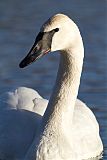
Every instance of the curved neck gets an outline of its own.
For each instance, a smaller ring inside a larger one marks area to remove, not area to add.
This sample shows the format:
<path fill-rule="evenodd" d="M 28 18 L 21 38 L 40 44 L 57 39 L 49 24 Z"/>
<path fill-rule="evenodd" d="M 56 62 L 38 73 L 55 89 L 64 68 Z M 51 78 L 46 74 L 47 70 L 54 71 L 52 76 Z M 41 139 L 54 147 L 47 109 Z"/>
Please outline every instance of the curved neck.
<path fill-rule="evenodd" d="M 61 52 L 59 68 L 55 85 L 53 92 L 51 97 L 46 111 L 44 117 L 43 122 L 43 126 L 49 123 L 49 122 L 53 120 L 60 124 L 69 123 L 70 120 L 70 124 L 73 116 L 73 114 L 74 109 L 76 98 L 77 98 L 78 90 L 80 82 L 81 73 L 82 69 L 84 52 L 83 45 L 76 45 L 79 47 L 74 49 L 70 48 L 68 50 Z M 55 120 L 56 119 L 58 120 Z"/>
<path fill-rule="evenodd" d="M 68 135 L 70 135 L 69 134 L 71 130 L 71 125 L 73 114 L 75 103 L 77 97 L 81 74 L 83 61 L 84 51 L 82 41 L 79 42 L 80 46 L 78 45 L 77 44 L 78 48 L 77 47 L 74 49 L 70 48 L 67 50 L 63 52 L 61 52 L 59 68 L 55 85 L 54 89 L 52 94 L 47 108 L 44 115 L 43 120 L 40 136 L 37 140 L 37 136 L 35 136 L 35 140 L 33 141 L 32 145 L 29 150 L 26 156 L 29 160 L 29 157 L 33 154 L 31 153 L 35 153 L 35 146 L 38 146 L 36 149 L 39 155 L 39 152 L 43 152 L 44 148 L 46 148 L 46 144 L 48 149 L 49 147 L 53 145 L 48 145 L 54 142 L 54 146 L 56 142 L 57 143 L 56 139 L 58 138 L 60 139 L 61 134 Z M 56 146 L 57 149 L 58 145 L 58 143 Z M 40 153 L 41 157 L 43 153 L 42 154 Z M 39 145 L 40 147 L 38 150 Z M 64 135 L 63 139 L 65 137 Z M 51 147 L 50 151 L 52 149 Z M 66 129 L 67 127 L 67 131 Z"/>

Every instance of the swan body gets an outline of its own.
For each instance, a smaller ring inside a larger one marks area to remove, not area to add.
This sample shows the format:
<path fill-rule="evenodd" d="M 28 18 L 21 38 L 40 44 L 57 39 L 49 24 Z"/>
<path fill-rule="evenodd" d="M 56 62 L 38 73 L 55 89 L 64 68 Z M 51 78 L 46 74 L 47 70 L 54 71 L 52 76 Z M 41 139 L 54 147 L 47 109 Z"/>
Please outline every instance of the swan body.
<path fill-rule="evenodd" d="M 8 92 L 4 94 L 0 97 L 1 110 L 0 115 L 0 158 L 5 159 L 8 157 L 7 159 L 9 160 L 16 159 L 12 157 L 14 157 L 19 158 L 20 156 L 23 160 L 28 148 L 32 144 L 32 140 L 35 136 L 35 132 L 40 124 L 45 111 L 48 104 L 48 100 L 44 99 L 34 90 L 29 88 L 24 87 L 20 87 L 16 89 L 16 90 Z M 99 127 L 95 117 L 89 108 L 83 102 L 78 99 L 77 98 L 75 105 L 72 131 L 73 129 L 74 133 L 73 133 L 75 138 L 73 138 L 74 144 L 78 140 L 77 137 L 80 137 L 80 132 L 78 132 L 78 130 L 82 132 L 84 133 L 81 127 L 81 123 L 84 124 L 84 130 L 89 130 L 92 132 L 90 129 L 90 126 L 93 126 L 93 133 L 94 131 L 99 133 Z M 19 135 L 17 132 L 18 130 L 14 130 L 17 125 L 19 129 L 19 131 Z M 32 114 L 32 112 L 36 113 L 38 114 Z M 15 115 L 17 118 L 16 120 L 14 117 Z M 5 125 L 7 121 L 8 125 Z M 27 124 L 27 128 L 25 130 L 25 128 Z M 14 141 L 10 139 L 12 139 L 13 137 Z M 13 148 L 14 146 L 14 152 L 12 148 Z M 8 144 L 10 145 L 8 147 L 7 143 Z M 81 137 L 83 136 L 81 133 Z M 84 138 L 84 142 L 86 141 Z M 78 121 L 77 119 L 78 116 Z M 4 139 L 3 137 L 4 134 Z M 26 148 L 24 147 L 27 146 Z M 77 151 L 77 146 L 76 149 Z"/>
<path fill-rule="evenodd" d="M 10 157 L 11 160 L 19 159 L 28 160 L 75 160 L 96 159 L 100 155 L 103 150 L 103 145 L 101 139 L 99 135 L 99 126 L 97 121 L 94 115 L 90 109 L 81 101 L 77 99 L 78 90 L 79 86 L 83 63 L 84 51 L 82 40 L 79 30 L 75 23 L 67 16 L 63 14 L 57 14 L 49 19 L 41 28 L 41 30 L 37 37 L 33 46 L 28 54 L 20 64 L 21 69 L 50 51 L 60 50 L 60 61 L 59 68 L 55 85 L 51 96 L 49 102 L 41 97 L 37 92 L 31 89 L 22 87 L 17 89 L 13 92 L 6 93 L 6 98 L 2 98 L 3 101 L 1 109 L 2 113 L 0 116 L 0 159 L 6 159 L 6 157 Z M 15 138 L 16 141 L 12 141 L 12 137 Z M 18 128 L 16 127 L 18 124 Z"/>
<path fill-rule="evenodd" d="M 24 157 L 27 151 L 31 144 L 36 132 L 38 129 L 41 122 L 43 113 L 44 113 L 48 102 L 47 100 L 42 98 L 37 92 L 32 89 L 24 87 L 20 87 L 12 91 L 8 92 L 2 95 L 1 94 L 0 101 L 0 160 L 9 160 L 24 159 Z"/>
<path fill-rule="evenodd" d="M 2 104 L 0 109 L 4 108 L 7 109 L 14 109 L 18 110 L 21 109 L 26 110 L 37 113 L 38 114 L 42 116 L 43 116 L 44 113 L 46 109 L 48 102 L 48 100 L 42 98 L 38 93 L 38 92 L 30 88 L 24 87 L 18 87 L 17 89 L 7 92 L 1 95 L 0 100 L 0 104 Z"/>

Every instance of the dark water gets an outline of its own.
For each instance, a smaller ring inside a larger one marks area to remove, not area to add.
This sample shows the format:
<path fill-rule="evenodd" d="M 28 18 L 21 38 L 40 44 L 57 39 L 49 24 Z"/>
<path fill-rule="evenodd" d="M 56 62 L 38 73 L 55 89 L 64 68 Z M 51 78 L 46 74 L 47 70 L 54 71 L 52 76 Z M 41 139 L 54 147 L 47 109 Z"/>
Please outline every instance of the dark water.
<path fill-rule="evenodd" d="M 84 67 L 82 76 L 80 89 L 78 97 L 87 103 L 91 108 L 95 114 L 99 122 L 100 126 L 101 135 L 104 145 L 104 160 L 107 160 L 107 49 L 106 45 L 107 41 L 106 18 L 106 10 L 107 0 L 83 0 L 79 1 L 67 0 L 60 1 L 54 0 L 55 1 L 44 0 L 46 1 L 38 0 L 1 0 L 0 3 L 0 94 L 8 90 L 17 86 L 25 86 L 33 88 L 39 91 L 44 97 L 49 98 L 51 93 L 55 78 L 58 64 L 58 54 L 51 54 L 43 58 L 34 64 L 23 70 L 19 69 L 18 65 L 20 61 L 25 55 L 28 51 L 31 46 L 40 27 L 45 20 L 52 15 L 59 12 L 63 12 L 73 18 L 78 25 L 81 31 L 83 37 L 85 48 L 85 54 Z"/>

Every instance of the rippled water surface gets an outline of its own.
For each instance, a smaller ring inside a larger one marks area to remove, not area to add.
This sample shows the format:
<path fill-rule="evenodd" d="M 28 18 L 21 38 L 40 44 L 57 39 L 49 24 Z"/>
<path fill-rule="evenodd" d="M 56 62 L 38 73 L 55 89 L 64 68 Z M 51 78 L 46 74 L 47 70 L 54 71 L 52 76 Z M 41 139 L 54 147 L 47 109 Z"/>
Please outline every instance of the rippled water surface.
<path fill-rule="evenodd" d="M 83 37 L 85 48 L 85 55 L 83 72 L 81 80 L 81 84 L 78 97 L 84 101 L 90 106 L 97 118 L 99 122 L 101 135 L 104 145 L 104 159 L 107 160 L 107 51 L 106 44 L 107 40 L 106 19 L 107 18 L 106 13 L 106 0 L 90 0 L 72 1 L 74 0 L 60 1 L 55 0 L 53 1 L 45 0 L 47 1 L 37 0 L 22 0 L 24 1 L 16 0 L 9 0 L 5 1 L 1 0 L 0 3 L 0 94 L 8 90 L 17 86 L 25 86 L 33 88 L 39 91 L 44 97 L 49 98 L 55 79 L 58 65 L 59 57 L 57 53 L 50 54 L 44 57 L 34 64 L 22 70 L 18 68 L 19 61 L 23 58 L 30 48 L 40 27 L 45 20 L 52 15 L 56 13 L 61 12 L 65 13 L 72 17 L 78 25 L 81 31 Z"/>

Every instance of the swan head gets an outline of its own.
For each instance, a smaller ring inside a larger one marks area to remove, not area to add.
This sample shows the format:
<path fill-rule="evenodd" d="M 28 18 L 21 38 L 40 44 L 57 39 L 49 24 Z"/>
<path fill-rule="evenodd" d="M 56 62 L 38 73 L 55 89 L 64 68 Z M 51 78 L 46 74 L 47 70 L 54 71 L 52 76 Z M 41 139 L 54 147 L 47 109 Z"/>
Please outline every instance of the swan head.
<path fill-rule="evenodd" d="M 57 51 L 63 51 L 68 49 L 69 48 L 74 48 L 77 43 L 78 43 L 77 40 L 79 39 L 78 36 L 81 37 L 80 34 L 79 30 L 76 24 L 67 16 L 63 14 L 57 14 L 53 16 L 46 21 L 41 28 L 39 34 L 38 34 L 34 43 L 31 49 L 27 55 L 21 62 L 19 65 L 22 68 L 30 64 L 39 58 L 46 54 L 50 52 Z"/>

